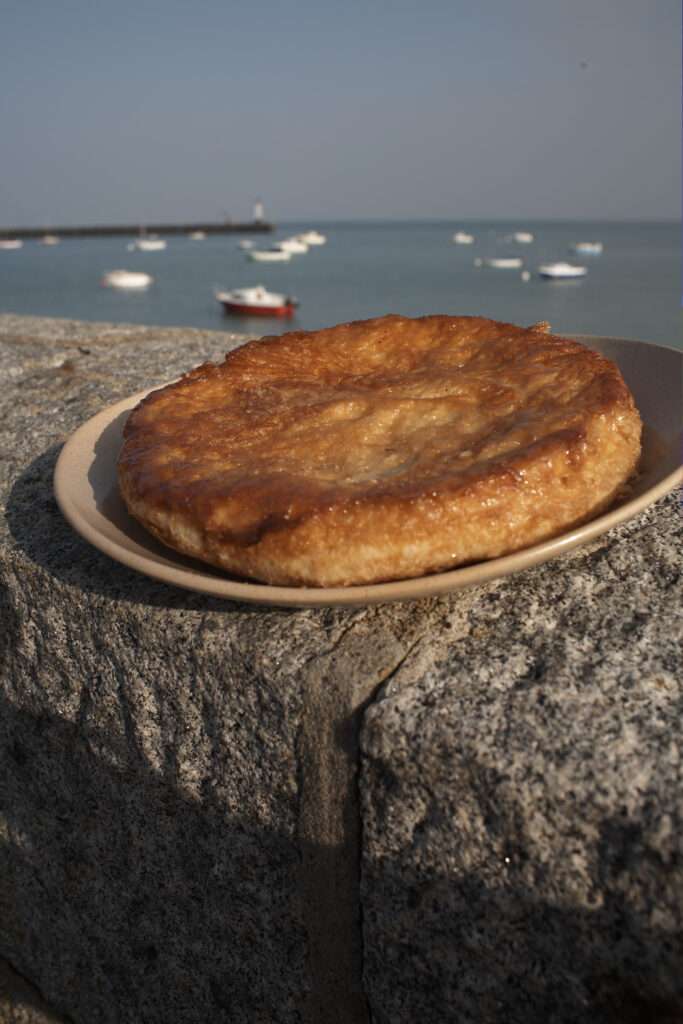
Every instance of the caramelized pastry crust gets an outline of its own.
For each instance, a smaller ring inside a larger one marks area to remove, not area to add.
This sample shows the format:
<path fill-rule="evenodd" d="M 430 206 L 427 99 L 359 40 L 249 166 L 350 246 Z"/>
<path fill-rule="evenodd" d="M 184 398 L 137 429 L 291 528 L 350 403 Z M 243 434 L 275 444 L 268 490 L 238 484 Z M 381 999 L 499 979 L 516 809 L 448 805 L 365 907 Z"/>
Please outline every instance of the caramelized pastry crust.
<path fill-rule="evenodd" d="M 148 395 L 128 417 L 119 464 L 120 489 L 132 515 L 166 545 L 238 575 L 274 584 L 321 586 L 361 584 L 417 576 L 509 553 L 572 528 L 607 508 L 634 470 L 639 455 L 641 423 L 631 395 L 614 363 L 574 341 L 550 335 L 545 324 L 524 328 L 475 317 L 428 316 L 416 319 L 392 315 L 311 332 L 295 332 L 253 341 L 229 353 L 222 364 L 203 364 L 179 381 Z"/>

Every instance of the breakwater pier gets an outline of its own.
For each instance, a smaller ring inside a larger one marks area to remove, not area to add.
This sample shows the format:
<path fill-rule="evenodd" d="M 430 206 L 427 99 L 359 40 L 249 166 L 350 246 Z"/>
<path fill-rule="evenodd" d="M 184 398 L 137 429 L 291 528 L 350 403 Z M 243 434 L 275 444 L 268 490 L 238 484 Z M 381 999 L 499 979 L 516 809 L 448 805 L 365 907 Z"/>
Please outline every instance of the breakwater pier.
<path fill-rule="evenodd" d="M 136 236 L 142 233 L 165 235 L 182 235 L 200 231 L 208 235 L 231 233 L 251 234 L 256 233 L 271 233 L 276 225 L 263 220 L 243 222 L 224 221 L 220 222 L 193 222 L 169 224 L 123 225 L 100 225 L 45 227 L 0 227 L 0 239 L 5 238 L 27 239 L 41 238 L 48 233 L 62 238 L 77 237 Z"/>

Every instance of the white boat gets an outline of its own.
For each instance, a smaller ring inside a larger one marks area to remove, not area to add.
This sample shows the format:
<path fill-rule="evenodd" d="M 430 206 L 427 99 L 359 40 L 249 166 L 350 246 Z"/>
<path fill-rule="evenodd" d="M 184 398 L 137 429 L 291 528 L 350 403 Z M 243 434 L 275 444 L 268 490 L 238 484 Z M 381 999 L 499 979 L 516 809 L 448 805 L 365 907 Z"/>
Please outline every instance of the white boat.
<path fill-rule="evenodd" d="M 40 240 L 40 244 L 47 246 L 53 246 L 59 244 L 60 238 L 53 234 L 45 234 Z"/>
<path fill-rule="evenodd" d="M 168 243 L 163 239 L 153 236 L 142 236 L 127 246 L 130 251 L 137 250 L 147 252 L 164 250 Z"/>
<path fill-rule="evenodd" d="M 584 254 L 597 255 L 603 253 L 603 243 L 599 241 L 585 241 L 581 242 L 577 242 L 570 245 L 570 249 L 577 253 Z"/>
<path fill-rule="evenodd" d="M 297 238 L 288 238 L 275 242 L 272 247 L 293 254 L 302 254 L 308 252 L 309 247 L 308 244 Z"/>
<path fill-rule="evenodd" d="M 238 244 L 241 249 L 246 250 L 250 250 L 254 248 L 254 242 L 250 239 L 241 239 Z"/>
<path fill-rule="evenodd" d="M 538 267 L 538 272 L 541 277 L 552 279 L 564 279 L 579 278 L 585 276 L 587 272 L 587 268 L 583 266 L 568 263 L 563 261 L 553 263 L 543 264 Z"/>
<path fill-rule="evenodd" d="M 254 261 L 263 262 L 290 261 L 291 257 L 291 252 L 276 248 L 270 248 L 265 250 L 251 250 L 247 252 L 248 258 Z"/>
<path fill-rule="evenodd" d="M 454 233 L 452 237 L 452 241 L 456 244 L 472 244 L 474 241 L 474 237 L 473 235 L 463 231 L 459 231 Z"/>
<path fill-rule="evenodd" d="M 189 233 L 188 237 L 192 240 L 202 240 L 206 239 L 206 232 L 200 230 L 196 230 Z"/>
<path fill-rule="evenodd" d="M 522 267 L 523 263 L 522 259 L 518 257 L 498 257 L 485 259 L 475 265 L 483 265 L 490 268 L 501 269 L 517 269 Z"/>
<path fill-rule="evenodd" d="M 19 239 L 0 239 L 0 250 L 13 250 L 20 249 L 23 245 L 23 241 Z"/>
<path fill-rule="evenodd" d="M 530 232 L 518 231 L 513 233 L 511 237 L 514 242 L 521 244 L 531 244 L 534 240 L 534 235 Z"/>
<path fill-rule="evenodd" d="M 131 271 L 123 269 L 118 269 L 104 273 L 101 281 L 102 285 L 123 290 L 142 290 L 148 288 L 153 282 L 153 277 L 148 273 L 136 271 Z"/>
<path fill-rule="evenodd" d="M 227 291 L 217 291 L 214 296 L 224 307 L 225 312 L 246 315 L 272 316 L 287 317 L 292 316 L 298 304 L 296 299 L 279 293 L 269 292 L 262 284 L 257 286 Z"/>
<path fill-rule="evenodd" d="M 298 238 L 305 244 L 309 246 L 314 245 L 320 245 L 325 244 L 327 240 L 325 235 L 322 234 L 316 230 L 310 230 L 299 235 Z"/>

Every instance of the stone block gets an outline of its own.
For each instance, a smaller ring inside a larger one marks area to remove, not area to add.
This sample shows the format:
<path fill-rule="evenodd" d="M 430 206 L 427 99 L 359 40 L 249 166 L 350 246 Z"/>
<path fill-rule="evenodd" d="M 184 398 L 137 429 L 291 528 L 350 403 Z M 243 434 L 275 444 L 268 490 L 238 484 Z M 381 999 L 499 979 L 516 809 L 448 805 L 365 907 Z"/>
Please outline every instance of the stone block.
<path fill-rule="evenodd" d="M 222 354 L 245 339 L 225 333 L 0 316 L 0 554 L 0 956 L 32 994 L 35 1022 L 11 995 L 0 1006 L 12 1024 L 42 1024 L 41 1012 L 79 1024 L 395 1024 L 449 1021 L 602 1024 L 640 1019 L 676 1020 L 682 997 L 676 966 L 681 957 L 680 614 L 681 512 L 673 496 L 586 548 L 512 578 L 437 599 L 359 609 L 289 610 L 243 605 L 169 587 L 125 568 L 88 545 L 64 522 L 52 495 L 52 473 L 61 445 L 77 426 L 107 405 Z"/>
<path fill-rule="evenodd" d="M 289 612 L 225 602 L 169 587 L 128 570 L 89 546 L 64 522 L 52 495 L 52 472 L 61 443 L 81 421 L 118 398 L 173 377 L 206 358 L 216 358 L 241 339 L 209 332 L 175 331 L 0 318 L 2 371 L 13 386 L 1 394 L 3 516 L 0 538 L 0 610 L 3 642 L 0 665 L 0 953 L 59 1010 L 77 1022 L 302 1022 L 323 1019 L 353 1024 L 367 1018 L 360 980 L 357 826 L 355 803 L 356 718 L 369 691 L 400 659 L 423 612 L 411 606 L 393 609 Z"/>
<path fill-rule="evenodd" d="M 362 887 L 365 980 L 374 1024 L 466 1024 L 605 1024 L 683 1020 L 683 813 L 681 707 L 682 580 L 680 558 L 683 530 L 677 495 L 673 495 L 585 550 L 484 588 L 466 617 L 416 649 L 367 710 L 361 735 L 363 836 Z"/>

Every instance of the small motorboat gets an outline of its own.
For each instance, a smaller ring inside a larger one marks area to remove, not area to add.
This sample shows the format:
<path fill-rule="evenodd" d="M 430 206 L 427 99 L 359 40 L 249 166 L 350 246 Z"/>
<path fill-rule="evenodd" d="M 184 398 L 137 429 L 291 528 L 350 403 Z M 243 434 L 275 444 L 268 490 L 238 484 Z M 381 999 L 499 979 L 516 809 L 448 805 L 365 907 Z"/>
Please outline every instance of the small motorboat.
<path fill-rule="evenodd" d="M 124 290 L 143 290 L 149 287 L 153 282 L 153 277 L 148 273 L 136 271 L 131 271 L 123 269 L 118 269 L 104 273 L 101 282 L 103 286 Z"/>
<path fill-rule="evenodd" d="M 13 250 L 20 249 L 23 245 L 23 241 L 19 239 L 9 238 L 0 239 L 0 250 Z"/>
<path fill-rule="evenodd" d="M 452 235 L 452 241 L 456 244 L 466 245 L 474 243 L 474 237 L 473 235 L 463 231 L 458 231 Z"/>
<path fill-rule="evenodd" d="M 217 291 L 214 296 L 222 305 L 226 313 L 256 316 L 275 316 L 288 317 L 293 315 L 298 305 L 298 301 L 292 297 L 267 291 L 263 285 L 227 291 Z"/>
<path fill-rule="evenodd" d="M 543 264 L 538 267 L 538 272 L 540 276 L 548 279 L 568 279 L 579 278 L 585 276 L 587 272 L 587 268 L 583 266 L 568 263 L 563 261 L 553 263 Z"/>
<path fill-rule="evenodd" d="M 518 231 L 513 233 L 511 237 L 513 241 L 519 244 L 531 244 L 534 240 L 534 235 L 530 232 L 522 231 Z"/>
<path fill-rule="evenodd" d="M 167 243 L 164 239 L 159 238 L 155 236 L 142 236 L 127 246 L 130 251 L 136 250 L 145 252 L 158 251 L 166 249 Z"/>
<path fill-rule="evenodd" d="M 47 246 L 53 246 L 58 245 L 60 241 L 59 237 L 53 234 L 46 234 L 40 238 L 40 244 Z"/>
<path fill-rule="evenodd" d="M 241 249 L 246 250 L 250 250 L 254 248 L 254 242 L 250 239 L 241 239 L 238 244 Z"/>
<path fill-rule="evenodd" d="M 302 254 L 308 252 L 309 246 L 304 242 L 300 238 L 288 238 L 274 243 L 273 248 L 294 254 Z"/>
<path fill-rule="evenodd" d="M 299 240 L 308 246 L 315 245 L 321 245 L 325 244 L 327 240 L 325 235 L 322 234 L 316 230 L 311 230 L 298 235 Z"/>
<path fill-rule="evenodd" d="M 200 230 L 191 231 L 188 236 L 190 240 L 203 240 L 207 238 L 206 232 Z"/>
<path fill-rule="evenodd" d="M 522 259 L 518 257 L 495 257 L 481 260 L 479 263 L 475 261 L 475 265 L 482 265 L 490 268 L 499 269 L 517 269 L 522 267 L 523 263 Z"/>
<path fill-rule="evenodd" d="M 291 252 L 278 248 L 273 247 L 263 250 L 257 250 L 255 249 L 247 251 L 247 257 L 253 261 L 264 262 L 289 261 L 291 258 Z"/>
<path fill-rule="evenodd" d="M 585 241 L 581 242 L 577 242 L 570 245 L 570 249 L 576 253 L 592 255 L 600 255 L 603 251 L 603 243 L 599 241 Z"/>

